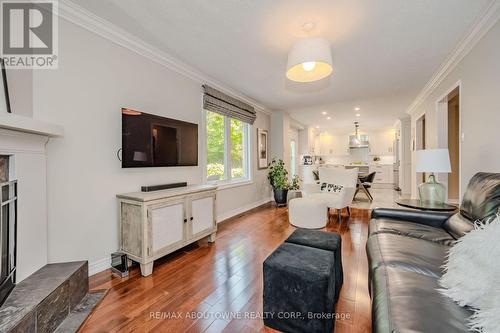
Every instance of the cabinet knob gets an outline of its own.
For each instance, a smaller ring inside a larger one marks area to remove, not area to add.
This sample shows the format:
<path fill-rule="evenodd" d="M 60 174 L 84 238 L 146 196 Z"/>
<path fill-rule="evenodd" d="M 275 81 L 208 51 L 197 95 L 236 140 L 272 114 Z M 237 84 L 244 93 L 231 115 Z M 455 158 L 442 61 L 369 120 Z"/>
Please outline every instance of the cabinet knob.
<path fill-rule="evenodd" d="M 194 220 L 193 219 L 193 217 L 190 217 L 190 221 Z"/>
<path fill-rule="evenodd" d="M 186 217 L 184 220 L 184 223 L 188 222 L 187 221 Z"/>

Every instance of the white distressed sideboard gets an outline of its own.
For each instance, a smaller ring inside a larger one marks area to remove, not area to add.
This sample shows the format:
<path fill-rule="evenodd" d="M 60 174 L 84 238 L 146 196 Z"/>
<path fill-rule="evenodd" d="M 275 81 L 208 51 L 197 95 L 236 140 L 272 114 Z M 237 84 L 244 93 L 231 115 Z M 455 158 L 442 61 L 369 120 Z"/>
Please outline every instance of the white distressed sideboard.
<path fill-rule="evenodd" d="M 136 192 L 117 195 L 118 205 L 119 239 L 120 251 L 126 253 L 130 259 L 139 263 L 142 275 L 147 276 L 152 274 L 154 260 L 158 259 L 168 254 L 209 235 L 208 242 L 214 242 L 217 228 L 215 214 L 216 191 L 217 187 L 210 185 L 192 185 L 186 187 L 150 192 Z"/>

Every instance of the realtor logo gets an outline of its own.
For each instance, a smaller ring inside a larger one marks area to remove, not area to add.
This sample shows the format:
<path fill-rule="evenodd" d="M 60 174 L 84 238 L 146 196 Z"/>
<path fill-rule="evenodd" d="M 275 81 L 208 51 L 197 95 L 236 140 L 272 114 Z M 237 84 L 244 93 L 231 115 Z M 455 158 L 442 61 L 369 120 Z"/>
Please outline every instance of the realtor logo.
<path fill-rule="evenodd" d="M 45 0 L 47 1 L 2 1 L 1 6 L 1 18 L 2 22 L 1 27 L 1 46 L 2 55 L 6 67 L 17 68 L 38 68 L 53 69 L 57 68 L 57 1 Z"/>

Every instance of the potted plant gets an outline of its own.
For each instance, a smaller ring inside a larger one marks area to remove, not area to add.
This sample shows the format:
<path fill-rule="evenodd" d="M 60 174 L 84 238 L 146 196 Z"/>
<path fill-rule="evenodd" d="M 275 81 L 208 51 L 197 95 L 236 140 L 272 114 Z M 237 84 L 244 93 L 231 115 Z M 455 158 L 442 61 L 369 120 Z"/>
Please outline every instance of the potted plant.
<path fill-rule="evenodd" d="M 287 201 L 287 195 L 289 186 L 288 181 L 288 173 L 285 167 L 283 160 L 273 158 L 271 162 L 268 167 L 268 179 L 273 189 L 274 197 L 275 201 L 278 206 L 282 205 L 286 205 Z"/>
<path fill-rule="evenodd" d="M 288 187 L 287 204 L 291 199 L 303 197 L 302 196 L 302 194 L 300 190 L 300 182 L 301 180 L 298 175 L 294 175 L 291 180 Z"/>

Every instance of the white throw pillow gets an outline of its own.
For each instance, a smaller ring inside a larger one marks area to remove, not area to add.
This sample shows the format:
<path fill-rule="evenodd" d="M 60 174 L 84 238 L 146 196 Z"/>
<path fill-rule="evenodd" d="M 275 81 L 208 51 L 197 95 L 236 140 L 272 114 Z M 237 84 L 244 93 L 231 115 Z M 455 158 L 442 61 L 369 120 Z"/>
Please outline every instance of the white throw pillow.
<path fill-rule="evenodd" d="M 321 184 L 321 192 L 327 192 L 339 193 L 343 189 L 343 185 L 331 184 L 324 182 L 322 183 Z"/>
<path fill-rule="evenodd" d="M 444 289 L 438 290 L 443 294 L 449 297 L 462 306 L 468 306 L 478 309 L 470 319 L 472 328 L 484 332 L 497 332 L 500 321 L 500 278 L 500 217 L 496 216 L 494 220 L 490 220 L 483 223 L 477 223 L 475 229 L 460 238 L 449 250 L 447 261 L 443 267 L 445 272 L 439 282 Z"/>

